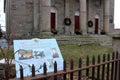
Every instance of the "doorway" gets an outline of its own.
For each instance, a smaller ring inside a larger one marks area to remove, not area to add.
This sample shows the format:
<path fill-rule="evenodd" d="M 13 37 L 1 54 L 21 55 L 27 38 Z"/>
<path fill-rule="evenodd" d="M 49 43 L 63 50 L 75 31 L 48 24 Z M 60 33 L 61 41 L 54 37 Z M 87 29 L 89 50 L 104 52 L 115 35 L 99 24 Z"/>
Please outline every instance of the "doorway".
<path fill-rule="evenodd" d="M 75 20 L 74 24 L 75 22 L 74 26 L 74 30 L 75 32 L 80 29 L 79 26 L 80 25 L 79 22 L 79 15 L 75 15 L 75 19 L 74 22 Z"/>
<path fill-rule="evenodd" d="M 97 34 L 98 34 L 98 30 L 99 20 L 98 18 L 95 18 L 95 29 L 94 33 Z"/>
<path fill-rule="evenodd" d="M 54 28 L 55 31 L 56 27 L 56 13 L 51 12 L 51 32 Z"/>

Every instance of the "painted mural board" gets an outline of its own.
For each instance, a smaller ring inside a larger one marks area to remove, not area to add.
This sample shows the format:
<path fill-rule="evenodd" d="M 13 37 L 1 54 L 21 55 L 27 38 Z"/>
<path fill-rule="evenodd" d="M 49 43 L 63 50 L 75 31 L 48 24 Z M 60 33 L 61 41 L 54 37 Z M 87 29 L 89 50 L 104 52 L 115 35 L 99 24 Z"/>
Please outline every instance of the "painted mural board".
<path fill-rule="evenodd" d="M 43 64 L 46 63 L 47 65 L 47 72 L 53 72 L 54 68 L 54 62 L 56 61 L 58 65 L 58 67 L 57 65 L 58 70 L 63 70 L 63 58 L 62 56 L 56 40 L 57 39 L 42 39 L 34 38 L 36 39 L 24 40 L 14 40 L 14 51 L 15 59 L 16 73 L 16 77 L 19 78 L 20 78 L 20 65 L 23 66 L 24 72 L 24 76 L 30 76 L 32 74 L 31 71 L 31 67 L 34 63 L 35 67 L 35 72 L 36 74 L 40 74 L 43 73 Z"/>

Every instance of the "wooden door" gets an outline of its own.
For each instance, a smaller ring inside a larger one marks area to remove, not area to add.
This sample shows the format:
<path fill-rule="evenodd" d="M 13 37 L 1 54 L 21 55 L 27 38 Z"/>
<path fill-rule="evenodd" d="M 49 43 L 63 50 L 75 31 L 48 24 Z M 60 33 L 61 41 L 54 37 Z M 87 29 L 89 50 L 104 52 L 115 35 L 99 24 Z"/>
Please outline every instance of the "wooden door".
<path fill-rule="evenodd" d="M 98 31 L 99 19 L 95 19 L 95 34 L 98 34 Z"/>
<path fill-rule="evenodd" d="M 55 29 L 56 25 L 56 13 L 51 13 L 51 30 L 54 29 Z"/>
<path fill-rule="evenodd" d="M 79 24 L 79 16 L 76 16 L 75 14 L 75 20 L 74 24 L 75 22 L 74 29 L 75 31 L 80 29 Z"/>

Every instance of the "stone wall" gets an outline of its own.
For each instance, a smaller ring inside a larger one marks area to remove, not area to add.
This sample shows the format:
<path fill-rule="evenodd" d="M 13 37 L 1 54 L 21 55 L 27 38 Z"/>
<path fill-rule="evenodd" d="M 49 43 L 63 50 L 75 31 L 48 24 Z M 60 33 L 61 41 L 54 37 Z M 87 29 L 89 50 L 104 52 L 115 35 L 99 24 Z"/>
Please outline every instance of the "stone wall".
<path fill-rule="evenodd" d="M 56 17 L 57 19 L 56 24 L 57 24 L 56 26 L 59 31 L 59 34 L 64 34 L 65 32 L 65 26 L 64 22 L 65 14 L 65 4 L 64 0 L 52 0 L 51 3 L 45 3 L 48 2 L 50 1 L 50 0 L 48 0 L 45 2 L 44 0 L 38 0 L 36 1 L 38 2 L 34 4 L 34 0 L 9 0 L 11 1 L 10 11 L 10 21 L 9 25 L 6 25 L 9 27 L 7 31 L 11 31 L 9 32 L 13 34 L 13 35 L 20 36 L 26 36 L 30 35 L 36 31 L 41 33 L 43 30 L 43 32 L 47 30 L 50 31 L 50 13 L 48 9 L 54 8 L 56 11 L 57 16 Z M 87 32 L 94 33 L 95 26 L 94 28 L 95 22 L 95 18 L 98 17 L 99 19 L 99 33 L 103 26 L 103 1 L 101 0 L 86 0 L 88 1 L 87 4 L 87 21 L 89 20 L 93 21 L 93 27 L 89 28 L 86 22 Z M 69 27 L 69 30 L 71 34 L 74 34 L 74 18 L 75 12 L 79 12 L 80 8 L 79 10 L 80 5 L 79 0 L 69 0 L 69 16 L 71 19 L 72 23 Z M 113 15 L 113 11 L 112 12 L 111 10 L 111 15 Z M 39 11 L 35 11 L 36 8 Z M 113 7 L 112 6 L 112 11 L 113 9 Z M 44 2 L 45 4 L 43 5 Z M 41 2 L 43 1 L 43 3 Z M 34 29 L 35 27 L 35 31 Z"/>
<path fill-rule="evenodd" d="M 100 2 L 100 0 L 89 0 L 88 7 L 88 22 L 90 19 L 93 23 L 93 27 L 88 27 L 88 32 L 94 34 L 95 28 L 95 19 L 96 17 L 99 21 L 98 22 L 98 32 L 100 35 L 100 32 L 103 28 L 103 1 Z"/>
<path fill-rule="evenodd" d="M 88 27 L 88 32 L 93 33 L 94 35 L 95 23 L 95 19 L 96 17 L 99 18 L 99 25 L 98 23 L 99 27 L 98 30 L 100 34 L 101 29 L 102 31 L 103 25 L 103 1 L 100 2 L 96 0 L 97 1 L 93 0 L 92 1 L 88 1 L 87 4 L 88 4 L 87 7 L 87 13 L 88 17 L 87 15 L 87 21 L 91 20 L 92 22 L 93 20 L 93 27 L 89 28 L 86 24 L 86 27 Z M 64 12 L 65 8 L 65 4 L 62 0 L 58 1 L 60 0 L 56 0 L 55 2 L 54 0 L 54 6 L 57 10 L 58 11 L 57 14 L 58 18 L 57 16 L 57 24 L 60 26 L 57 26 L 57 27 L 60 32 L 61 34 L 62 32 L 60 31 L 64 31 L 61 29 L 63 29 L 65 25 L 63 23 L 65 15 L 65 10 Z M 72 23 L 69 27 L 72 34 L 74 34 L 74 17 L 76 11 L 77 13 L 77 10 L 79 14 L 79 8 L 80 5 L 79 0 L 69 0 L 70 4 L 69 2 L 69 13 Z"/>
<path fill-rule="evenodd" d="M 56 25 L 57 23 L 56 27 L 58 31 L 59 29 L 59 33 L 62 34 L 64 33 L 64 23 L 63 23 L 65 15 L 65 10 L 64 5 L 65 7 L 64 0 L 55 0 L 53 1 L 52 2 L 52 7 L 54 7 L 56 11 L 56 16 L 57 20 Z"/>
<path fill-rule="evenodd" d="M 113 37 L 113 47 L 114 51 L 118 51 L 120 54 L 120 35 L 116 35 L 114 36 Z"/>
<path fill-rule="evenodd" d="M 11 0 L 11 12 L 10 10 L 11 14 L 11 20 L 10 18 L 11 22 L 11 27 L 10 25 L 11 29 L 12 35 L 21 36 L 22 36 L 28 35 L 29 32 L 32 32 L 33 20 L 33 10 L 32 12 L 33 8 L 33 5 L 32 0 Z"/>

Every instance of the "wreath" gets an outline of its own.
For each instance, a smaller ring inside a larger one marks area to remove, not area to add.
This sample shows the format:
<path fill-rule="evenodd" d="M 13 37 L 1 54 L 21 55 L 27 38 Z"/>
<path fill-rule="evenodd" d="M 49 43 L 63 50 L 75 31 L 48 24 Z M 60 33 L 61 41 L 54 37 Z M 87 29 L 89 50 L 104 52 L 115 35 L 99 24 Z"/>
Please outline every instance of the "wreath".
<path fill-rule="evenodd" d="M 67 25 L 71 25 L 71 19 L 69 18 L 65 18 L 64 20 L 64 24 Z"/>
<path fill-rule="evenodd" d="M 91 27 L 93 26 L 93 22 L 92 21 L 88 21 L 88 26 Z"/>

